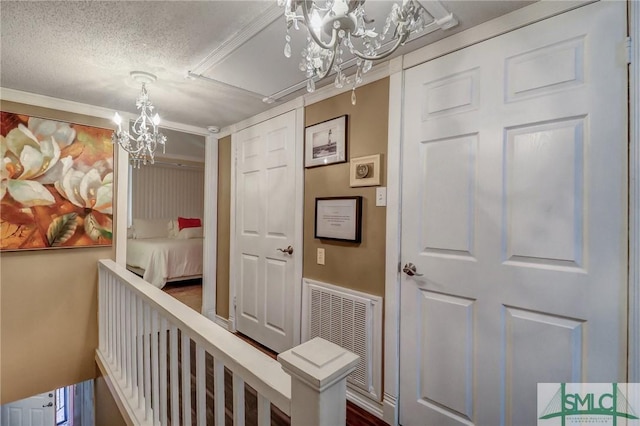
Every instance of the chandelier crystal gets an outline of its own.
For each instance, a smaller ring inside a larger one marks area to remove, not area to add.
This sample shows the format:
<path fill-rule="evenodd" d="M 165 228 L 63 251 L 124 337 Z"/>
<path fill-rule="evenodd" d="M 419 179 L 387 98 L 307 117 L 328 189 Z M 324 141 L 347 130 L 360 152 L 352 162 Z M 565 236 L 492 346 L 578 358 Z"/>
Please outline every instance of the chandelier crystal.
<path fill-rule="evenodd" d="M 116 111 L 113 120 L 119 128 L 112 134 L 112 142 L 121 146 L 130 156 L 130 163 L 136 168 L 140 168 L 141 165 L 154 164 L 154 154 L 160 144 L 162 147 L 162 152 L 165 152 L 166 137 L 162 133 L 158 132 L 158 126 L 160 122 L 160 118 L 157 113 L 152 116 L 154 107 L 149 98 L 146 85 L 155 81 L 156 77 L 152 74 L 136 71 L 130 74 L 134 80 L 141 83 L 141 92 L 136 101 L 136 106 L 140 114 L 131 127 L 131 133 L 126 129 L 122 129 L 122 118 Z"/>
<path fill-rule="evenodd" d="M 356 104 L 355 87 L 362 82 L 362 75 L 371 69 L 373 61 L 384 59 L 389 56 L 407 41 L 412 32 L 421 32 L 427 23 L 434 20 L 417 0 L 403 0 L 401 4 L 394 3 L 381 31 L 377 31 L 372 25 L 373 20 L 368 19 L 364 7 L 365 0 L 278 0 L 278 4 L 283 7 L 287 26 L 284 51 L 285 58 L 291 57 L 291 43 L 290 28 L 300 29 L 300 22 L 307 27 L 307 45 L 302 51 L 302 59 L 299 65 L 300 70 L 306 74 L 308 92 L 314 92 L 316 82 L 325 78 L 333 71 L 335 72 L 334 87 L 341 88 L 348 84 L 353 84 L 351 100 L 352 104 Z M 345 50 L 356 56 L 356 72 L 352 79 L 348 79 L 343 70 Z M 391 45 L 383 48 L 391 40 Z"/>

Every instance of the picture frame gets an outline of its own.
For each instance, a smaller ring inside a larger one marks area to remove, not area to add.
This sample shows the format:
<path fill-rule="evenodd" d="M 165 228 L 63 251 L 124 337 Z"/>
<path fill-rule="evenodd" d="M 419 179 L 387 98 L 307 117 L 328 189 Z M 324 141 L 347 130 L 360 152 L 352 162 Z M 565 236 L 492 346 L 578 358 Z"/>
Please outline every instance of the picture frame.
<path fill-rule="evenodd" d="M 381 182 L 381 154 L 376 154 L 367 156 L 352 158 L 350 161 L 350 187 L 380 186 Z"/>
<path fill-rule="evenodd" d="M 305 128 L 305 168 L 313 167 L 346 162 L 347 122 L 347 114 L 339 117 L 310 126 Z"/>
<path fill-rule="evenodd" d="M 1 151 L 7 172 L 0 192 L 3 214 L 0 220 L 0 252 L 11 251 L 66 249 L 112 246 L 113 224 L 114 149 L 111 129 L 5 111 L 0 111 L 0 120 L 2 131 Z"/>
<path fill-rule="evenodd" d="M 343 196 L 341 197 L 319 197 L 315 199 L 315 214 L 314 237 L 320 239 L 344 241 L 359 243 L 361 242 L 362 202 L 362 196 Z"/>

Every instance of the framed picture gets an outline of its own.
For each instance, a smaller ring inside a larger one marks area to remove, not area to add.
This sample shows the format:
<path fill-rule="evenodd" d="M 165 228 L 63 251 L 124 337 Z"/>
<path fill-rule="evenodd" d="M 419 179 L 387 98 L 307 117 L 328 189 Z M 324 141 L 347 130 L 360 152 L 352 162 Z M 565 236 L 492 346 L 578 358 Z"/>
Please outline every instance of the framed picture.
<path fill-rule="evenodd" d="M 305 168 L 311 167 L 346 162 L 346 144 L 347 116 L 345 115 L 305 128 Z"/>
<path fill-rule="evenodd" d="M 350 187 L 377 186 L 381 184 L 381 155 L 379 154 L 350 159 Z"/>
<path fill-rule="evenodd" d="M 60 248 L 107 246 L 112 245 L 113 157 L 112 130 L 0 111 L 1 136 L 0 141 L 0 154 L 4 163 L 0 194 L 2 213 L 0 220 L 0 251 L 9 251 Z"/>
<path fill-rule="evenodd" d="M 315 211 L 315 224 L 314 237 L 320 239 L 325 239 L 347 241 L 361 243 L 361 230 L 362 200 L 362 196 L 352 196 L 350 197 L 336 197 L 316 198 Z"/>

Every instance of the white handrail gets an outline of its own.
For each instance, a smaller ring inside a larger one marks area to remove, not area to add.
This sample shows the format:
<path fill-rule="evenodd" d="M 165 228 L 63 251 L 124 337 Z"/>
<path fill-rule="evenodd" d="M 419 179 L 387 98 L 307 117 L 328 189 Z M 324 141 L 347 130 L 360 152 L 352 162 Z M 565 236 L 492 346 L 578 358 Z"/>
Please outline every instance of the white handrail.
<path fill-rule="evenodd" d="M 224 399 L 224 367 L 232 372 L 234 424 L 244 425 L 244 401 L 245 383 L 257 392 L 258 425 L 269 425 L 271 403 L 291 418 L 291 424 L 340 425 L 345 423 L 346 411 L 346 378 L 356 367 L 358 356 L 336 345 L 318 338 L 280 354 L 277 361 L 111 260 L 100 260 L 99 265 L 99 347 L 96 352 L 96 359 L 118 404 L 134 424 L 163 425 L 167 423 L 167 415 L 191 423 L 191 390 L 195 389 L 196 420 L 198 425 L 206 423 L 206 378 L 205 353 L 213 356 L 214 384 L 214 413 L 216 425 L 223 425 L 225 416 Z M 196 378 L 192 380 L 190 363 L 194 353 Z M 178 356 L 181 357 L 182 381 L 178 383 Z M 171 396 L 167 395 L 167 378 L 171 384 Z M 195 354 L 191 348 L 190 340 L 195 343 Z M 292 399 L 292 388 L 296 391 Z"/>
<path fill-rule="evenodd" d="M 290 415 L 291 395 L 291 379 L 282 369 L 280 363 L 230 333 L 163 291 L 151 285 L 112 260 L 100 260 L 99 265 L 100 273 L 104 271 L 126 284 L 126 288 L 143 300 L 146 305 L 157 312 L 159 316 L 178 328 L 182 332 L 236 375 L 242 377 L 245 382 L 286 414 Z M 101 324 L 100 335 L 108 330 L 109 324 Z M 115 331 L 111 329 L 112 340 Z M 104 345 L 98 350 L 108 348 Z"/>

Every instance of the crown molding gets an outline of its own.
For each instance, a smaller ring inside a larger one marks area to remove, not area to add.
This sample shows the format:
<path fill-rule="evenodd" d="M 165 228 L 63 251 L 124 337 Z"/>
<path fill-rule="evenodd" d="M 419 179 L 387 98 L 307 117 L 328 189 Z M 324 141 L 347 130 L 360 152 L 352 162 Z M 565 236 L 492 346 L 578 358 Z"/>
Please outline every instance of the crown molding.
<path fill-rule="evenodd" d="M 191 125 L 169 121 L 163 120 L 159 127 L 163 129 L 167 129 L 203 136 L 208 136 L 211 134 L 207 128 L 200 127 Z M 137 115 L 132 117 L 137 118 Z"/>
<path fill-rule="evenodd" d="M 232 133 L 230 125 L 229 127 L 222 128 L 221 130 L 217 135 L 218 139 L 222 139 L 223 138 L 231 135 Z"/>
<path fill-rule="evenodd" d="M 8 101 L 74 113 L 111 120 L 115 110 L 113 109 L 56 98 L 38 94 L 0 87 L 0 101 Z M 211 133 L 205 128 L 169 121 L 163 120 L 160 127 L 164 129 L 169 129 L 199 135 L 207 136 Z M 123 119 L 130 120 L 137 119 L 136 115 L 126 112 L 119 112 Z"/>
<path fill-rule="evenodd" d="M 217 134 L 218 138 L 223 138 L 244 129 L 295 109 L 304 107 L 321 101 L 352 90 L 354 88 L 348 85 L 341 88 L 336 88 L 332 83 L 311 93 L 305 94 L 285 103 L 276 106 L 268 110 L 232 125 L 225 127 Z M 369 72 L 363 75 L 363 82 L 356 87 L 356 92 L 358 87 L 380 80 L 389 76 L 394 73 L 402 71 L 402 57 L 397 57 L 390 61 L 386 61 L 373 67 Z"/>
<path fill-rule="evenodd" d="M 223 128 L 218 135 L 218 139 L 224 137 L 265 121 L 288 112 L 305 106 L 303 97 L 301 96 L 282 104 L 275 106 L 275 107 L 232 125 Z"/>
<path fill-rule="evenodd" d="M 65 111 L 73 113 L 112 120 L 114 114 L 114 110 L 106 108 L 47 96 L 38 94 L 0 87 L 0 100 L 26 104 L 41 107 Z M 123 118 L 128 119 L 134 115 L 127 113 L 122 113 Z"/>
<path fill-rule="evenodd" d="M 332 83 L 313 92 L 303 95 L 305 106 L 310 105 L 335 96 L 353 90 L 353 85 L 346 85 L 341 88 L 337 88 Z M 356 86 L 356 97 L 358 87 L 361 87 L 365 85 L 387 77 L 390 75 L 389 61 L 386 61 L 375 66 L 369 71 L 362 76 L 362 82 Z"/>

